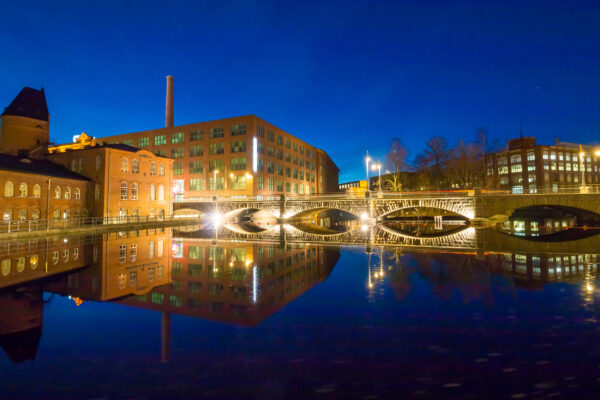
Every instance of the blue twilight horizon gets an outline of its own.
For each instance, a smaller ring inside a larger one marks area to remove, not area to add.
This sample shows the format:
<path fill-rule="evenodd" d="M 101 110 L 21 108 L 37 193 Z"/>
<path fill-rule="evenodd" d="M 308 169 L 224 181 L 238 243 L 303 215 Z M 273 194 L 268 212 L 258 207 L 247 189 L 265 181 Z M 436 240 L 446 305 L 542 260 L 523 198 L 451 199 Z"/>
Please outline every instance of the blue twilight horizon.
<path fill-rule="evenodd" d="M 539 143 L 553 143 L 556 136 L 567 142 L 600 143 L 600 40 L 600 4 L 591 2 L 441 1 L 424 2 L 374 1 L 279 2 L 273 1 L 174 2 L 168 5 L 156 2 L 108 1 L 92 5 L 71 1 L 58 2 L 6 2 L 0 6 L 0 47 L 5 59 L 0 68 L 0 107 L 6 107 L 23 86 L 45 87 L 51 118 L 51 141 L 66 142 L 82 131 L 97 137 L 164 127 L 165 75 L 175 76 L 175 125 L 249 114 L 255 114 L 294 135 L 327 151 L 340 168 L 340 182 L 363 178 L 365 151 L 382 160 L 393 137 L 400 137 L 413 160 L 429 137 L 442 134 L 452 145 L 460 138 L 473 141 L 476 131 L 484 126 L 491 140 L 519 137 L 519 115 L 523 115 L 523 135 L 536 136 Z"/>

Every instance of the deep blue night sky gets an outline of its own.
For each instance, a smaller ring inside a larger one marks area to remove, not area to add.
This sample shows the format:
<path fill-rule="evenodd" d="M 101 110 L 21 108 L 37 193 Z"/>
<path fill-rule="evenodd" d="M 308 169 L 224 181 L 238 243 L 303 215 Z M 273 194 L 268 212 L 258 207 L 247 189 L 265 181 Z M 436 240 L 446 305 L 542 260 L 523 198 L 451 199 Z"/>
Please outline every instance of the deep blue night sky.
<path fill-rule="evenodd" d="M 380 0 L 368 2 L 341 1 L 229 2 L 136 2 L 118 1 L 89 2 L 5 1 L 0 6 L 0 107 L 6 107 L 23 86 L 45 87 L 51 115 L 51 140 L 64 143 L 81 130 L 98 137 L 164 126 L 165 75 L 175 76 L 175 123 L 184 124 L 253 113 L 293 134 L 328 151 L 341 170 L 340 181 L 364 177 L 362 159 L 367 148 L 377 157 L 383 157 L 392 138 L 401 137 L 413 159 L 429 137 L 440 134 L 453 144 L 460 137 L 472 140 L 477 129 L 485 126 L 491 138 L 505 139 L 519 135 L 519 114 L 522 114 L 524 135 L 537 136 L 539 142 L 552 143 L 557 135 L 564 141 L 600 142 L 600 6 L 579 2 L 527 2 L 405 2 Z"/>

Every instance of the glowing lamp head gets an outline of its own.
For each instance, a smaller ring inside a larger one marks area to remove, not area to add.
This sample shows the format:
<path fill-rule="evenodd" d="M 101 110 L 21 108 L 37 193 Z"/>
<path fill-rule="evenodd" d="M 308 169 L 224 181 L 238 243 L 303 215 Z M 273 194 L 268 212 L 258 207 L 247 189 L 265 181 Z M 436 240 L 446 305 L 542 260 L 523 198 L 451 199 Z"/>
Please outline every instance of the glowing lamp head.
<path fill-rule="evenodd" d="M 585 153 L 583 152 L 581 152 L 579 153 L 580 157 L 584 157 L 585 155 Z"/>
<path fill-rule="evenodd" d="M 231 172 L 229 176 L 231 177 L 229 178 L 234 178 L 235 175 L 232 173 Z"/>
<path fill-rule="evenodd" d="M 248 179 L 252 178 L 252 175 L 250 173 L 246 173 L 245 175 L 246 179 Z"/>
<path fill-rule="evenodd" d="M 595 153 L 596 156 L 600 156 L 600 150 L 596 150 Z"/>

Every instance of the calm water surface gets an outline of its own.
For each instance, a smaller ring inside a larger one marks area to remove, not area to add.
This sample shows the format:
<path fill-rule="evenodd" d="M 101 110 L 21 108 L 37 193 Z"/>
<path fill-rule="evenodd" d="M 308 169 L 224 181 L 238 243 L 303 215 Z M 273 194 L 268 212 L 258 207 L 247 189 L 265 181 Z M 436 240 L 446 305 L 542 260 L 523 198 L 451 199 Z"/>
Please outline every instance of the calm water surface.
<path fill-rule="evenodd" d="M 2 264 L 0 303 L 1 399 L 137 399 L 192 398 L 307 399 L 470 398 L 595 398 L 600 381 L 600 332 L 596 278 L 600 248 L 585 253 L 519 252 L 475 252 L 438 249 L 429 252 L 417 247 L 339 246 L 293 243 L 282 246 L 278 243 L 201 239 L 169 232 L 143 231 L 92 237 L 2 244 L 0 258 L 12 260 Z"/>

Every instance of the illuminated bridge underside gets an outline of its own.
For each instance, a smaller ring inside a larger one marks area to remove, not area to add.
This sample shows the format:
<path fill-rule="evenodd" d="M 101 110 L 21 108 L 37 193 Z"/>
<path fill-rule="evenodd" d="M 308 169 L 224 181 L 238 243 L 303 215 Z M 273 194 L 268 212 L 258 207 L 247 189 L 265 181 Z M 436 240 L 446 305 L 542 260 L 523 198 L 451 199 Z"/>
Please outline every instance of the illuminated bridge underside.
<path fill-rule="evenodd" d="M 210 201 L 186 201 L 175 203 L 177 209 L 197 209 L 204 212 L 212 212 L 216 208 L 227 217 L 234 218 L 245 210 L 258 210 L 267 212 L 276 217 L 293 219 L 326 210 L 341 210 L 359 217 L 365 214 L 371 217 L 379 219 L 399 210 L 412 208 L 417 209 L 429 208 L 442 210 L 463 216 L 469 219 L 476 218 L 488 218 L 498 215 L 511 215 L 514 210 L 521 208 L 536 206 L 551 206 L 568 207 L 592 212 L 600 216 L 600 194 L 560 193 L 548 194 L 510 194 L 469 196 L 465 195 L 439 196 L 426 195 L 416 196 L 408 196 L 388 195 L 381 198 L 347 198 L 349 197 L 292 199 L 282 200 L 219 200 L 216 204 Z"/>
<path fill-rule="evenodd" d="M 559 254 L 600 254 L 600 235 L 564 242 L 540 242 L 510 235 L 490 229 L 485 230 L 470 228 L 444 236 L 434 237 L 415 237 L 400 233 L 380 225 L 374 226 L 367 230 L 359 229 L 333 235 L 321 235 L 304 232 L 293 227 L 286 225 L 283 232 L 279 226 L 258 233 L 235 232 L 225 229 L 221 229 L 218 234 L 219 239 L 243 240 L 248 241 L 271 241 L 283 243 L 305 243 L 329 245 L 350 245 L 396 247 L 404 247 L 419 251 L 457 251 L 482 254 L 489 253 L 536 253 Z"/>

